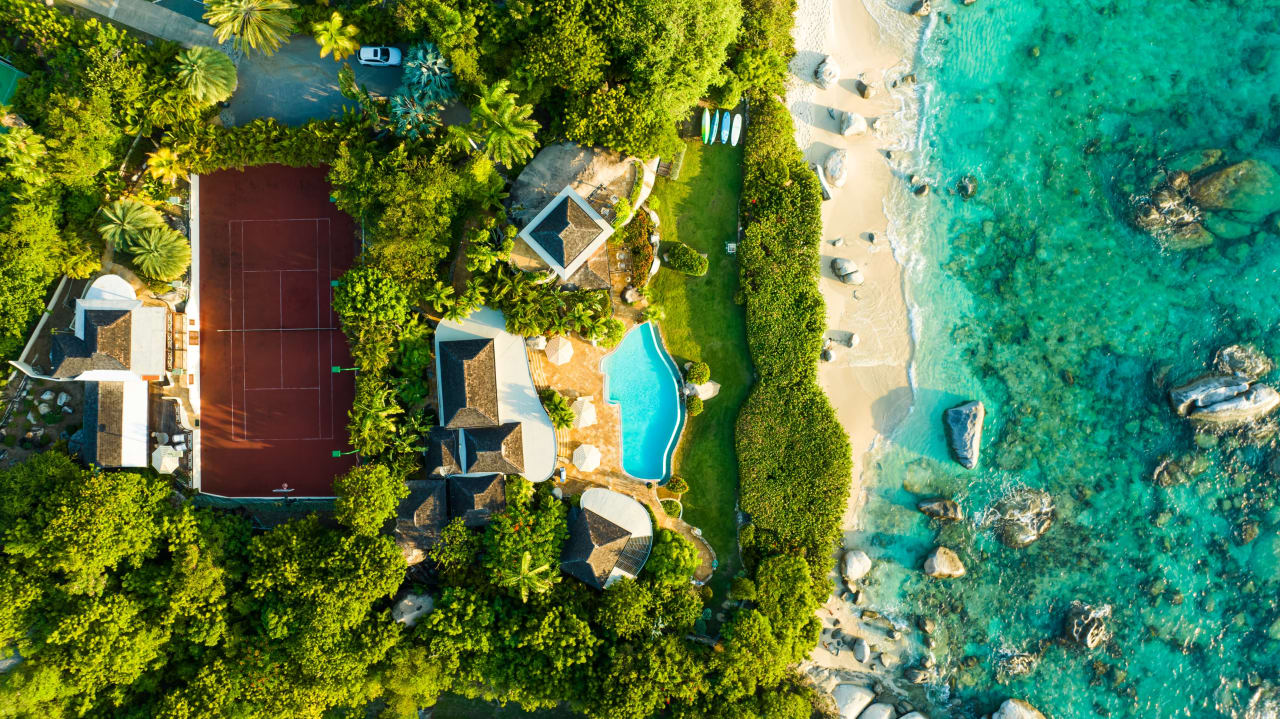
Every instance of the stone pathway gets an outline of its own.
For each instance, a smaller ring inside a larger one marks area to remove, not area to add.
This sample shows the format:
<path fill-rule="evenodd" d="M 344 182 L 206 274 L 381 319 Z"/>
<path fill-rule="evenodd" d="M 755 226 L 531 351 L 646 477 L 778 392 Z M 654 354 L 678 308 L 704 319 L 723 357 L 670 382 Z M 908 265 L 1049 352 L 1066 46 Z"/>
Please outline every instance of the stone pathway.
<path fill-rule="evenodd" d="M 85 10 L 149 35 L 179 43 L 188 47 L 198 45 L 217 46 L 211 26 L 144 0 L 56 0 L 62 4 Z"/>

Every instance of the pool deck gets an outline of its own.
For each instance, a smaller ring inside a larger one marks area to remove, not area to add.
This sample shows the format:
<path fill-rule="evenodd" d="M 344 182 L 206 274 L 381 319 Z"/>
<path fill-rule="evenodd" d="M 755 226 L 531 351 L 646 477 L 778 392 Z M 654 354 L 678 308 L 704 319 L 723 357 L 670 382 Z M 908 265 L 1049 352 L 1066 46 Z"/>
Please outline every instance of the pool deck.
<path fill-rule="evenodd" d="M 650 487 L 626 473 L 621 466 L 621 428 L 619 406 L 605 401 L 605 376 L 601 370 L 601 360 L 611 351 L 591 344 L 574 334 L 566 336 L 573 349 L 573 356 L 567 363 L 558 366 L 549 362 L 542 351 L 528 350 L 529 366 L 537 389 L 552 388 L 561 393 L 571 403 L 578 397 L 591 396 L 597 412 L 597 422 L 590 427 L 555 429 L 559 465 L 566 468 L 567 480 L 561 487 L 568 494 L 579 494 L 592 487 L 604 487 L 633 498 L 647 506 L 656 519 L 658 527 L 677 532 L 694 543 L 702 561 L 693 578 L 702 583 L 710 578 L 716 558 L 713 548 L 700 536 L 700 530 L 684 521 L 667 515 L 660 504 L 660 499 L 675 496 L 657 486 Z M 634 307 L 619 302 L 621 288 L 616 280 L 613 293 L 614 316 L 622 321 L 628 332 L 641 322 L 640 313 L 645 301 Z M 572 465 L 571 459 L 574 449 L 583 444 L 593 444 L 601 453 L 601 464 L 595 471 L 583 472 Z"/>

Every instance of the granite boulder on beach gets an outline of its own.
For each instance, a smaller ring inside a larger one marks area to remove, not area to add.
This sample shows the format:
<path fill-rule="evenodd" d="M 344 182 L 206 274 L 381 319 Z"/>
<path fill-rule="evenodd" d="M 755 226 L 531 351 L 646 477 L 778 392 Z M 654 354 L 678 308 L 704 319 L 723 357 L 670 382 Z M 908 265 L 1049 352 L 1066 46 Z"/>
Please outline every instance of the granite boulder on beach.
<path fill-rule="evenodd" d="M 967 469 L 973 469 L 978 465 L 983 425 L 985 417 L 985 406 L 979 401 L 969 401 L 945 411 L 943 417 L 948 445 L 954 459 Z"/>
<path fill-rule="evenodd" d="M 826 89 L 832 86 L 839 80 L 840 74 L 840 69 L 838 63 L 830 56 L 826 56 L 820 63 L 815 70 L 815 81 L 819 87 Z"/>
<path fill-rule="evenodd" d="M 846 582 L 852 583 L 864 577 L 872 569 L 872 562 L 868 555 L 860 550 L 849 550 L 844 553 L 842 560 L 842 574 Z"/>

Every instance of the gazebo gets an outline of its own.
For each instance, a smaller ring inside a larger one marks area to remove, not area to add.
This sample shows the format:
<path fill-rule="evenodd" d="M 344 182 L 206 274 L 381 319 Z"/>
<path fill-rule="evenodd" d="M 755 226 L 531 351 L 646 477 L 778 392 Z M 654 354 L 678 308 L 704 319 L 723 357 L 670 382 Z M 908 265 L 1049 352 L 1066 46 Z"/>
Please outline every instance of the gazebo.
<path fill-rule="evenodd" d="M 557 336 L 548 341 L 545 350 L 546 358 L 552 363 L 556 365 L 562 365 L 568 362 L 573 356 L 573 349 L 571 344 L 567 338 L 563 336 Z"/>

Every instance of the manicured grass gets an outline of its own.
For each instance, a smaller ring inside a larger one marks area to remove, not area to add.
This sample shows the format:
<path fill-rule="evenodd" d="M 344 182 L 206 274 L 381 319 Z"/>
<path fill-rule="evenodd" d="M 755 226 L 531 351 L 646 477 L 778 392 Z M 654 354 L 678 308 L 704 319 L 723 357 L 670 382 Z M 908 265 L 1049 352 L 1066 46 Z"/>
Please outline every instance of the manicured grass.
<path fill-rule="evenodd" d="M 687 480 L 691 490 L 682 497 L 685 520 L 699 528 L 715 550 L 720 564 L 710 585 L 721 598 L 741 564 L 737 555 L 736 506 L 738 491 L 738 467 L 734 443 L 734 431 L 739 408 L 749 391 L 754 378 L 746 343 L 743 308 L 733 302 L 738 285 L 738 263 L 725 250 L 725 243 L 736 240 L 737 206 L 741 188 L 741 149 L 718 144 L 706 147 L 696 140 L 689 143 L 679 181 L 660 179 L 653 190 L 663 244 L 678 240 L 709 256 L 708 274 L 693 278 L 663 267 L 650 283 L 649 298 L 664 309 L 666 317 L 659 324 L 667 347 L 681 367 L 688 361 L 704 361 L 711 367 L 711 379 L 722 384 L 719 395 L 705 403 L 705 412 L 688 420 L 675 460 L 675 473 Z"/>

